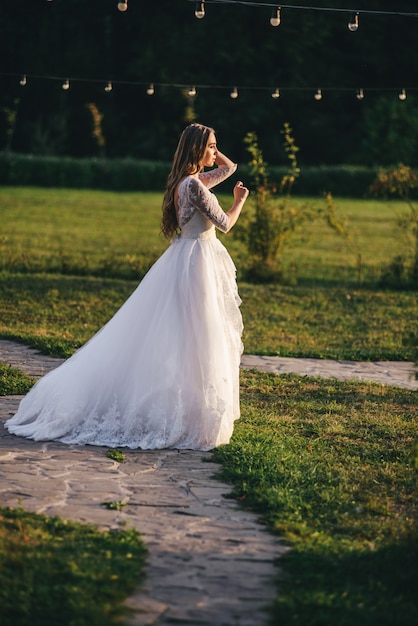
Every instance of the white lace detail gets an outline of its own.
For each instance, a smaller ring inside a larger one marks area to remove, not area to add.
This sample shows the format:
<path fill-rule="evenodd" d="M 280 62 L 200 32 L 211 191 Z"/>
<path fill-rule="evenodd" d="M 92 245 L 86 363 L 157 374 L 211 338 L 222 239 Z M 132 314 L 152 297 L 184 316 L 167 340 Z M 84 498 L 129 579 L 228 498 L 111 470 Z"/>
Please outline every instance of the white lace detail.
<path fill-rule="evenodd" d="M 199 176 L 200 179 L 208 189 L 219 184 L 225 180 L 229 177 L 235 172 L 237 168 L 237 164 L 235 164 L 231 167 L 224 166 L 204 172 L 203 171 Z"/>
<path fill-rule="evenodd" d="M 179 225 L 181 229 L 188 223 L 197 210 L 213 224 L 223 232 L 227 232 L 229 224 L 229 216 L 223 211 L 215 195 L 208 190 L 218 184 L 230 176 L 236 169 L 236 167 L 222 167 L 200 174 L 199 179 L 194 177 L 186 177 L 180 184 L 178 190 L 179 196 L 178 200 L 179 208 Z"/>

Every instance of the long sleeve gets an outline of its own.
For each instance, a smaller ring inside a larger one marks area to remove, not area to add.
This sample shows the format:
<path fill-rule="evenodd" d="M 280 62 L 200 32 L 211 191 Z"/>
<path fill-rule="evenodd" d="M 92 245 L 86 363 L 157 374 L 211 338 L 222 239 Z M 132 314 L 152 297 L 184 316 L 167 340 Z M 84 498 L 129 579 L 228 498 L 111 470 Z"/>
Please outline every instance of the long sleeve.
<path fill-rule="evenodd" d="M 233 167 L 221 166 L 211 170 L 199 174 L 199 178 L 202 182 L 208 189 L 222 182 L 232 175 L 237 169 L 237 163 Z"/>
<path fill-rule="evenodd" d="M 207 217 L 217 228 L 223 232 L 227 232 L 230 219 L 220 206 L 216 196 L 198 179 L 190 177 L 189 182 L 189 196 L 191 204 L 201 213 Z"/>

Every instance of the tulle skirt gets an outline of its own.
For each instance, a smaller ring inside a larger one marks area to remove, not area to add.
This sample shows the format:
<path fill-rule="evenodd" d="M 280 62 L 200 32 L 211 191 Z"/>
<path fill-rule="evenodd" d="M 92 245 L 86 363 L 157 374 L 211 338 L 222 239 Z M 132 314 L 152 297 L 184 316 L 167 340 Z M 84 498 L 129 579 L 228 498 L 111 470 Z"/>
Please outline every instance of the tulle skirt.
<path fill-rule="evenodd" d="M 65 443 L 148 449 L 173 448 L 208 450 L 228 442 L 232 434 L 234 421 L 239 417 L 239 367 L 242 350 L 242 320 L 239 308 L 240 303 L 235 276 L 235 267 L 227 251 L 212 230 L 195 238 L 177 237 L 150 270 L 133 293 L 108 323 L 68 360 L 38 381 L 21 402 L 18 411 L 5 425 L 11 433 L 38 440 L 57 440 Z"/>

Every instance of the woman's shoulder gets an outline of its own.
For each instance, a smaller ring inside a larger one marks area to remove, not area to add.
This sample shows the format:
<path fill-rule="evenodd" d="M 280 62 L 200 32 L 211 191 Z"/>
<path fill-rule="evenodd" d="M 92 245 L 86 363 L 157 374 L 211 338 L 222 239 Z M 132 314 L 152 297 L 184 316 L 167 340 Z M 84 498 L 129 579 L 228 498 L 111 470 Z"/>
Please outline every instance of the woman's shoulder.
<path fill-rule="evenodd" d="M 196 188 L 201 185 L 204 186 L 202 182 L 199 177 L 192 175 L 188 175 L 181 179 L 177 187 L 177 191 L 178 190 L 182 187 Z"/>

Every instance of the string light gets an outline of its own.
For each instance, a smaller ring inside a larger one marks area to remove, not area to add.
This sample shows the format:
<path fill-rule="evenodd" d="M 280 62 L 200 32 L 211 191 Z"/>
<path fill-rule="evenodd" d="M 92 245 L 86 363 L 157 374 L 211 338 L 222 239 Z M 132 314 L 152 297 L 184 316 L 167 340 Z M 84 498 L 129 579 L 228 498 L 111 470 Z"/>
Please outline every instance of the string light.
<path fill-rule="evenodd" d="M 63 90 L 68 90 L 73 82 L 79 82 L 105 84 L 104 91 L 111 91 L 118 85 L 128 85 L 144 88 L 147 94 L 151 96 L 155 94 L 156 87 L 161 87 L 178 89 L 190 97 L 197 95 L 198 89 L 215 90 L 223 90 L 228 89 L 228 86 L 224 84 L 197 84 L 192 86 L 186 84 L 172 83 L 149 83 L 148 88 L 144 82 L 119 80 L 113 81 L 103 81 L 103 79 L 87 78 L 72 76 L 65 78 L 58 76 L 30 74 L 20 74 L 0 71 L 0 77 L 15 77 L 23 88 L 30 80 L 48 80 L 60 83 Z M 255 86 L 235 85 L 229 94 L 232 99 L 238 98 L 240 90 L 268 92 L 273 99 L 277 99 L 281 97 L 283 92 L 289 93 L 294 92 L 309 92 L 313 90 L 312 86 L 282 86 L 280 90 L 277 87 L 272 90 L 271 86 Z M 355 89 L 356 96 L 359 100 L 364 99 L 366 91 L 377 92 L 382 92 L 395 91 L 400 100 L 407 100 L 407 92 L 405 88 L 400 89 L 395 86 L 389 87 L 380 87 L 367 87 Z M 334 87 L 330 85 L 325 88 L 329 92 L 353 92 L 353 87 Z M 315 100 L 321 100 L 323 96 L 322 90 L 318 88 L 314 92 L 314 96 Z M 408 91 L 418 92 L 418 86 L 416 87 L 409 87 Z"/>
<path fill-rule="evenodd" d="M 348 24 L 348 29 L 352 32 L 354 32 L 358 30 L 359 24 L 359 13 L 357 12 L 352 14 L 350 21 Z"/>
<path fill-rule="evenodd" d="M 128 0 L 123 0 L 119 2 L 118 3 L 117 7 L 120 12 L 124 12 L 127 11 L 128 7 Z"/>
<path fill-rule="evenodd" d="M 414 17 L 418 18 L 418 12 L 393 11 L 379 10 L 349 9 L 345 8 L 323 7 L 313 6 L 293 5 L 281 4 L 281 9 L 302 10 L 311 11 L 348 13 L 352 11 L 355 13 L 359 13 L 375 15 Z M 204 0 L 209 4 L 226 4 L 256 7 L 270 7 L 272 8 L 277 7 L 277 3 L 270 3 L 239 0 Z M 195 0 L 187 0 L 190 2 L 195 2 Z"/>
<path fill-rule="evenodd" d="M 273 11 L 271 16 L 270 21 L 271 26 L 276 27 L 280 25 L 281 21 L 281 9 L 280 7 L 276 7 Z"/>
<path fill-rule="evenodd" d="M 197 19 L 201 19 L 205 17 L 205 12 L 204 1 L 200 1 L 202 2 L 196 2 L 195 15 L 195 16 Z"/>

